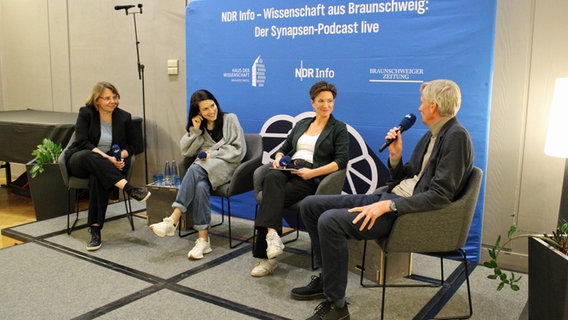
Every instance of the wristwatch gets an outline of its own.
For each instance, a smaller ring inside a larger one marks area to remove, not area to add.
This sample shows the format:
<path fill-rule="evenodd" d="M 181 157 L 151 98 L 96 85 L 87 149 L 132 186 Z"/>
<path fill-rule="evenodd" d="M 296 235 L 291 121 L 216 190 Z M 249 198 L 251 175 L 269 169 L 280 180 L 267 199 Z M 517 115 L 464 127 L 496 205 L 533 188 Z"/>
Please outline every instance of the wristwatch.
<path fill-rule="evenodd" d="M 397 211 L 396 205 L 394 201 L 391 200 L 390 205 L 390 209 L 391 211 L 396 213 Z"/>

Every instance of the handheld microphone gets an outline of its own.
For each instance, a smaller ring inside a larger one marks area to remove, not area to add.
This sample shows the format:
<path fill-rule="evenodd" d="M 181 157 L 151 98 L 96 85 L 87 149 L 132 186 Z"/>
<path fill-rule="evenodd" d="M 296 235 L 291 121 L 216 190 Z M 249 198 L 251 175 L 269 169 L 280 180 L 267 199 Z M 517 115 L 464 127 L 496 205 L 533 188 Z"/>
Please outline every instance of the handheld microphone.
<path fill-rule="evenodd" d="M 207 153 L 204 151 L 200 151 L 198 154 L 198 158 L 202 160 L 207 158 Z"/>
<path fill-rule="evenodd" d="M 113 8 L 116 10 L 120 10 L 124 9 L 127 10 L 131 8 L 135 7 L 135 5 L 117 5 Z M 141 4 L 138 5 L 141 7 Z"/>
<path fill-rule="evenodd" d="M 121 161 L 121 149 L 117 144 L 113 144 L 111 148 L 113 156 L 114 156 L 117 161 Z"/>
<path fill-rule="evenodd" d="M 409 113 L 402 119 L 399 125 L 399 129 L 397 130 L 399 134 L 404 132 L 412 127 L 416 120 L 416 116 L 414 114 L 410 113 Z M 380 147 L 379 152 L 381 152 L 396 140 L 397 139 L 386 139 L 384 144 Z"/>
<path fill-rule="evenodd" d="M 288 167 L 291 163 L 291 157 L 286 155 L 286 156 L 281 157 L 279 161 L 279 165 L 283 167 Z"/>

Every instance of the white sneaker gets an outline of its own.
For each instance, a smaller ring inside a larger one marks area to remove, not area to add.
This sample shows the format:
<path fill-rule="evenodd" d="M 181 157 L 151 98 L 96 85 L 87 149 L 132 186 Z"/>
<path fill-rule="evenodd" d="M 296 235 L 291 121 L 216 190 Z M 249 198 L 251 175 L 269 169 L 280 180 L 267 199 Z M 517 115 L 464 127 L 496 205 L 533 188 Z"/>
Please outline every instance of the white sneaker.
<path fill-rule="evenodd" d="M 275 259 L 260 259 L 250 273 L 252 277 L 262 277 L 271 274 L 277 267 L 277 263 Z"/>
<path fill-rule="evenodd" d="M 188 253 L 188 259 L 192 259 L 196 260 L 201 259 L 203 258 L 203 254 L 207 254 L 211 252 L 212 252 L 211 246 L 210 245 L 209 238 L 206 239 L 202 238 L 198 238 L 195 242 L 195 246 Z"/>
<path fill-rule="evenodd" d="M 281 239 L 277 233 L 272 231 L 273 232 L 268 232 L 267 236 L 266 237 L 267 244 L 267 248 L 266 250 L 268 259 L 273 259 L 283 253 L 283 251 L 285 247 Z"/>
<path fill-rule="evenodd" d="M 158 237 L 170 236 L 174 236 L 175 234 L 176 226 L 174 223 L 172 218 L 168 217 L 165 217 L 161 223 L 155 223 L 149 226 L 149 227 L 155 235 L 160 236 Z"/>

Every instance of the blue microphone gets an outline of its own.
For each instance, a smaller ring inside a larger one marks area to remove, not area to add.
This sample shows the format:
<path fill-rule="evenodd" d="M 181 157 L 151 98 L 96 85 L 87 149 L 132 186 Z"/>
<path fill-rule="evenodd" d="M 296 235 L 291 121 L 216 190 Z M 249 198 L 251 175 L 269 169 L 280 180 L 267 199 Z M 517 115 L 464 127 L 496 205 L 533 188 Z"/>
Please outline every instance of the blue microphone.
<path fill-rule="evenodd" d="M 111 148 L 113 156 L 114 156 L 117 161 L 121 161 L 121 149 L 117 144 L 113 144 Z"/>
<path fill-rule="evenodd" d="M 202 160 L 207 158 L 207 153 L 204 151 L 200 151 L 198 154 L 198 158 Z"/>
<path fill-rule="evenodd" d="M 401 120 L 398 131 L 400 134 L 409 129 L 412 127 L 416 120 L 416 116 L 414 114 L 410 113 L 409 113 Z M 379 152 L 381 152 L 396 140 L 397 139 L 386 139 L 385 143 L 380 147 Z"/>
<path fill-rule="evenodd" d="M 286 156 L 281 157 L 279 161 L 279 165 L 283 167 L 288 167 L 291 163 L 291 157 L 286 155 Z"/>

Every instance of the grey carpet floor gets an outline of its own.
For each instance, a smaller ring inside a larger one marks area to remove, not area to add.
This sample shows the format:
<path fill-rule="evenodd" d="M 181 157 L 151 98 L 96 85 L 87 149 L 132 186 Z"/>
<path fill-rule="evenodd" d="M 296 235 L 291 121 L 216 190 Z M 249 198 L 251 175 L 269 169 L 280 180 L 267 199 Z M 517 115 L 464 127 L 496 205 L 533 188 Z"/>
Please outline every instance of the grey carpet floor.
<path fill-rule="evenodd" d="M 227 222 L 212 230 L 211 240 L 213 251 L 200 261 L 191 261 L 185 258 L 197 236 L 157 238 L 147 227 L 146 219 L 134 216 L 135 230 L 131 230 L 128 220 L 123 217 L 124 205 L 119 203 L 109 206 L 106 223 L 102 233 L 103 245 L 99 251 L 87 252 L 84 248 L 89 236 L 85 224 L 86 214 L 81 212 L 78 229 L 68 236 L 66 232 L 66 216 L 1 230 L 3 234 L 27 241 L 22 244 L 0 250 L 0 290 L 3 300 L 0 310 L 0 318 L 7 319 L 236 319 L 306 319 L 320 301 L 297 301 L 290 298 L 290 289 L 307 284 L 311 276 L 318 273 L 311 268 L 309 236 L 301 231 L 299 240 L 288 244 L 284 254 L 278 257 L 278 267 L 271 276 L 255 279 L 248 274 L 256 262 L 251 253 L 251 243 L 246 243 L 234 249 L 229 248 Z M 446 316 L 467 313 L 467 294 L 465 282 L 456 280 L 457 285 L 447 288 L 387 288 L 385 319 L 427 319 L 433 316 Z M 524 274 L 519 292 L 495 291 L 496 283 L 487 279 L 489 268 L 472 265 L 470 277 L 474 312 L 472 319 L 488 319 L 511 320 L 524 319 L 528 290 L 528 279 Z M 351 271 L 348 276 L 347 299 L 352 319 L 379 319 L 381 288 L 364 288 L 359 285 L 359 274 Z M 413 272 L 429 277 L 435 277 L 439 272 L 439 259 L 422 255 L 413 255 Z M 252 232 L 252 221 L 232 218 L 233 236 L 250 236 Z M 445 267 L 446 276 L 450 276 L 460 263 L 446 260 Z M 132 202 L 135 210 L 145 210 L 144 205 Z M 417 282 L 410 279 L 395 279 L 396 283 Z M 220 220 L 220 215 L 214 214 L 213 222 Z"/>

